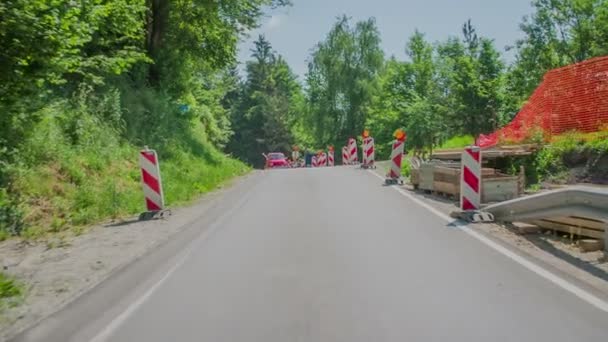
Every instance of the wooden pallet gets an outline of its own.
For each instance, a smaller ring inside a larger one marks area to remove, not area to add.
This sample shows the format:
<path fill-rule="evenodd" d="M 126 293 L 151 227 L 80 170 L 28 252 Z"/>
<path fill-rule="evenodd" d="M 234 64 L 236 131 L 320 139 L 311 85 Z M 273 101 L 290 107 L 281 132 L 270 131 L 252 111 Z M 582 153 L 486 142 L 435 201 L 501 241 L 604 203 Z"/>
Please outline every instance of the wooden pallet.
<path fill-rule="evenodd" d="M 604 231 L 608 223 L 591 219 L 571 216 L 572 217 L 561 217 L 548 219 L 536 220 L 529 222 L 542 228 L 557 231 L 568 234 L 572 236 L 580 236 L 589 237 L 597 239 L 604 239 Z"/>

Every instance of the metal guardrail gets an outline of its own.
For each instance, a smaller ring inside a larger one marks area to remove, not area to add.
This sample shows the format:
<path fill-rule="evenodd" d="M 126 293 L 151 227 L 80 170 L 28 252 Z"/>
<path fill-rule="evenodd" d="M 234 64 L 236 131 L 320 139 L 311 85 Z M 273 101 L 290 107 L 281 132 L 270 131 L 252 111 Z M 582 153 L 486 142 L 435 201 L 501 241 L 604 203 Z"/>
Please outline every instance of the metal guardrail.
<path fill-rule="evenodd" d="M 605 248 L 608 252 L 608 189 L 601 189 L 590 187 L 579 186 L 565 189 L 561 189 L 537 194 L 507 201 L 485 207 L 483 211 L 493 214 L 496 220 L 512 222 L 515 221 L 526 221 L 553 217 L 568 216 L 580 216 L 600 220 L 606 223 L 606 227 L 604 231 Z"/>

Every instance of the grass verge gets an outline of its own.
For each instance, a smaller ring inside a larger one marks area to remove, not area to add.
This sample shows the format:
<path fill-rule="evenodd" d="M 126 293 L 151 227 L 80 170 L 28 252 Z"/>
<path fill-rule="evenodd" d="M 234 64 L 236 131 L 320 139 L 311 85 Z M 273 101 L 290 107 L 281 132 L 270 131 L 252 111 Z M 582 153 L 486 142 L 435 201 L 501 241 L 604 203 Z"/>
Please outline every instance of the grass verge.
<path fill-rule="evenodd" d="M 140 171 L 138 163 L 138 147 L 105 122 L 87 113 L 69 114 L 70 107 L 59 104 L 46 107 L 39 115 L 44 118 L 33 129 L 34 134 L 25 140 L 14 162 L 4 166 L 3 175 L 9 179 L 7 189 L 0 188 L 0 240 L 16 235 L 29 239 L 39 239 L 49 234 L 64 233 L 81 234 L 86 226 L 109 219 L 116 219 L 144 212 L 144 201 L 140 181 Z M 173 206 L 187 203 L 207 192 L 214 190 L 230 179 L 248 172 L 250 168 L 244 164 L 223 154 L 207 141 L 205 130 L 200 121 L 192 120 L 161 135 L 141 138 L 152 148 L 158 151 L 166 205 Z M 66 115 L 76 116 L 67 120 Z M 78 122 L 77 126 L 72 125 L 74 120 Z"/>
<path fill-rule="evenodd" d="M 22 297 L 24 292 L 23 285 L 18 282 L 14 279 L 0 272 L 0 312 L 9 307 L 16 305 Z"/>

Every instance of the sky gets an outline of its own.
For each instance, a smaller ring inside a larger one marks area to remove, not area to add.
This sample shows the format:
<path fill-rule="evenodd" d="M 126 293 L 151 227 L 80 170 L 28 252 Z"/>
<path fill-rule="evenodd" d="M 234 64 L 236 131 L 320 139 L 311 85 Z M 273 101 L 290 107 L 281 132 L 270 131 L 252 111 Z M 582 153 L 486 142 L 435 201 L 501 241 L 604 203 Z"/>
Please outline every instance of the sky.
<path fill-rule="evenodd" d="M 238 61 L 243 65 L 250 58 L 253 42 L 260 34 L 264 34 L 276 51 L 286 59 L 295 73 L 303 80 L 307 69 L 307 60 L 313 47 L 325 38 L 338 16 L 345 14 L 355 20 L 362 20 L 375 16 L 382 40 L 382 46 L 388 59 L 393 54 L 397 59 L 405 60 L 405 45 L 407 40 L 416 29 L 424 33 L 430 42 L 442 41 L 451 36 L 460 36 L 462 24 L 470 18 L 479 35 L 494 39 L 506 62 L 511 62 L 514 53 L 505 53 L 505 47 L 512 44 L 522 36 L 519 25 L 523 17 L 532 13 L 531 0 L 292 0 L 293 6 L 268 11 L 259 28 L 251 32 L 239 45 Z"/>

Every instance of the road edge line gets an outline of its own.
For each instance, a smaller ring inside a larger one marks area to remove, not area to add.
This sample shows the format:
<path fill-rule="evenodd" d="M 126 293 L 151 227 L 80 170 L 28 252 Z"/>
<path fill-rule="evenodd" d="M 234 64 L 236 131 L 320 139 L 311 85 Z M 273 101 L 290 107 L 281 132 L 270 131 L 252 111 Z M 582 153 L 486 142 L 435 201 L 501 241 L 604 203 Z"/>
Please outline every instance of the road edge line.
<path fill-rule="evenodd" d="M 567 291 L 604 312 L 608 312 L 608 303 L 602 299 L 576 285 L 529 260 L 475 231 L 467 224 L 454 219 L 402 189 L 394 185 L 392 189 L 423 207 L 448 223 L 453 223 L 459 227 L 462 231 L 527 269 Z M 372 170 L 367 170 L 372 174 L 383 181 L 384 177 Z"/>
<path fill-rule="evenodd" d="M 174 264 L 165 272 L 163 276 L 152 285 L 140 296 L 136 297 L 136 300 L 131 303 L 117 316 L 113 319 L 92 337 L 88 342 L 104 342 L 116 332 L 147 300 L 182 266 L 195 250 L 195 247 L 201 243 L 214 233 L 225 220 L 236 210 L 243 206 L 249 198 L 256 187 L 255 186 L 233 206 L 211 224 L 207 230 L 206 230 L 188 245 L 187 249 L 178 255 Z"/>

